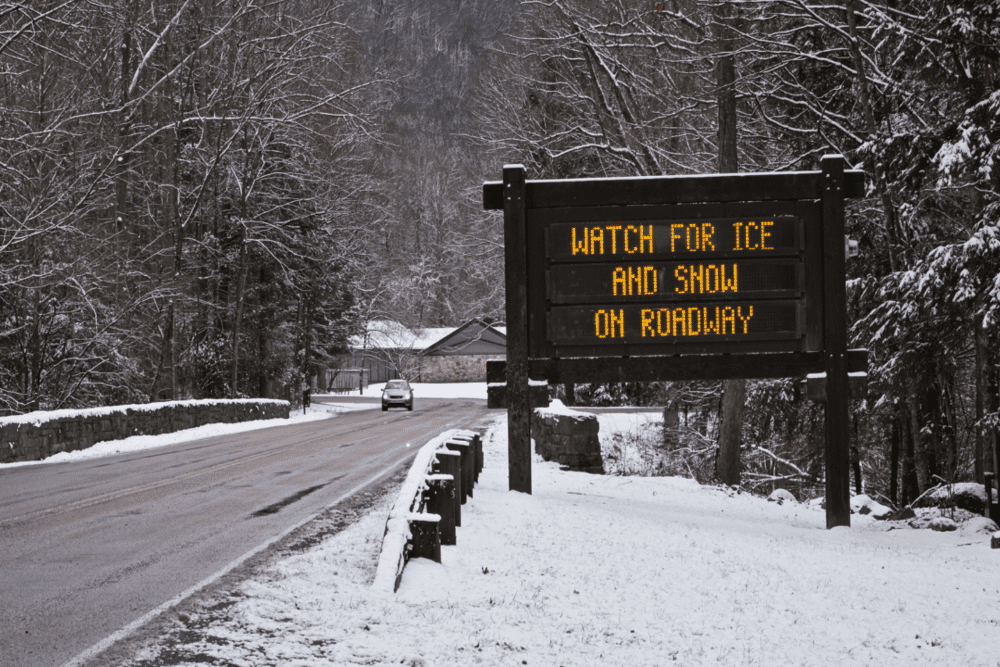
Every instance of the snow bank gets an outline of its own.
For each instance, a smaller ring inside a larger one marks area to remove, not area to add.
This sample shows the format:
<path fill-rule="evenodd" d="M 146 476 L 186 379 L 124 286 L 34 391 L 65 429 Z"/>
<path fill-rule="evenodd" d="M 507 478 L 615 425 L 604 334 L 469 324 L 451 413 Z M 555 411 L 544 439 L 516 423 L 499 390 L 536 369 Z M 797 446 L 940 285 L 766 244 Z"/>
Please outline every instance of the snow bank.
<path fill-rule="evenodd" d="M 919 505 L 930 505 L 940 507 L 950 506 L 954 502 L 955 506 L 976 513 L 983 513 L 988 501 L 985 486 L 977 483 L 969 482 L 967 483 L 957 483 L 949 485 L 942 485 L 932 489 L 923 496 Z"/>
<path fill-rule="evenodd" d="M 892 509 L 879 503 L 865 494 L 859 494 L 852 497 L 850 501 L 850 508 L 853 513 L 864 515 L 870 515 L 877 519 L 885 519 L 894 513 Z"/>

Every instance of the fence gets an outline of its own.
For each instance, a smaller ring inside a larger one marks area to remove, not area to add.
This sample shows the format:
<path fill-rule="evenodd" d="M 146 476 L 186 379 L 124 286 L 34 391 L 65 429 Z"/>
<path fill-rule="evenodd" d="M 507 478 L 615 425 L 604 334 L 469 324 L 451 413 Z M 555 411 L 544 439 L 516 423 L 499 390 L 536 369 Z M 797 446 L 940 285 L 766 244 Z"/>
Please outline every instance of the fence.
<path fill-rule="evenodd" d="M 471 497 L 483 465 L 483 450 L 480 435 L 474 431 L 449 430 L 430 441 L 419 450 L 388 517 L 373 587 L 388 592 L 397 590 L 406 564 L 410 558 L 421 557 L 441 562 L 441 545 L 454 545 L 457 541 L 456 528 L 461 526 L 461 507 Z"/>
<path fill-rule="evenodd" d="M 359 382 L 362 378 L 364 389 L 369 386 L 370 374 L 369 369 L 353 368 L 341 368 L 339 369 L 331 369 L 327 371 L 330 375 L 328 383 L 328 387 L 330 391 L 339 392 L 359 389 Z"/>

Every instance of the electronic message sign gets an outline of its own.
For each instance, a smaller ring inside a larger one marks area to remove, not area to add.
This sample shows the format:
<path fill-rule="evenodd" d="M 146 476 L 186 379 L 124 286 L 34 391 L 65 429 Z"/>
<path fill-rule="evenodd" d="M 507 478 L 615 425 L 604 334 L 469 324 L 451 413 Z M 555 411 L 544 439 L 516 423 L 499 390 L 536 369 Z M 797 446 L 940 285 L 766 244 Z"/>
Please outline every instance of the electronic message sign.
<path fill-rule="evenodd" d="M 686 209 L 654 208 L 630 212 L 624 219 L 619 208 L 529 212 L 529 243 L 529 342 L 532 357 L 603 355 L 655 354 L 701 351 L 797 351 L 805 349 L 807 328 L 806 219 L 812 217 L 809 208 L 783 203 L 763 215 L 759 209 L 747 215 L 732 215 L 737 207 L 716 207 L 711 216 L 685 217 Z M 813 330 L 822 324 L 814 317 Z"/>
<path fill-rule="evenodd" d="M 737 174 L 526 181 L 522 165 L 506 165 L 502 181 L 483 184 L 483 208 L 504 211 L 507 354 L 505 364 L 510 489 L 531 493 L 531 465 L 528 378 L 563 383 L 785 377 L 826 371 L 826 494 L 828 527 L 850 524 L 849 491 L 848 371 L 844 239 L 844 199 L 864 196 L 864 173 L 846 169 L 842 156 L 824 156 L 819 171 L 758 174 Z"/>

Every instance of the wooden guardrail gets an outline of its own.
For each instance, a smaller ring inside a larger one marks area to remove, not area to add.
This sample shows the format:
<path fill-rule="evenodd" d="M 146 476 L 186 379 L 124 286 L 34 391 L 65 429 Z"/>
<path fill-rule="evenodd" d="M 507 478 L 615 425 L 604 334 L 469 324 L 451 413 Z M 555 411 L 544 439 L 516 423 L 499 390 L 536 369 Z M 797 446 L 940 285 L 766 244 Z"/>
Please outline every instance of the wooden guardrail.
<path fill-rule="evenodd" d="M 461 507 L 473 493 L 474 487 L 483 466 L 483 449 L 480 435 L 472 431 L 452 429 L 443 433 L 424 445 L 417 454 L 387 519 L 382 546 L 373 587 L 388 592 L 397 590 L 406 564 L 410 558 L 421 557 L 441 562 L 441 546 L 457 544 L 456 528 L 461 526 Z"/>

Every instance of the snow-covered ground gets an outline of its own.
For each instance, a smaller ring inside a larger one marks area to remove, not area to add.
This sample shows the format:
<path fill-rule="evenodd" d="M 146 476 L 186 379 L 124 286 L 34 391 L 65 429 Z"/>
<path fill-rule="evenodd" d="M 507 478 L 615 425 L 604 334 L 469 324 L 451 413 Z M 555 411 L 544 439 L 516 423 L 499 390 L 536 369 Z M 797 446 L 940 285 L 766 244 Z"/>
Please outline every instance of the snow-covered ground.
<path fill-rule="evenodd" d="M 989 535 L 966 528 L 949 534 L 910 529 L 854 515 L 852 528 L 825 529 L 825 513 L 799 503 L 775 503 L 677 478 L 599 476 L 560 471 L 558 464 L 533 460 L 533 496 L 507 491 L 506 418 L 500 415 L 484 441 L 486 465 L 472 499 L 463 507 L 457 545 L 442 547 L 442 563 L 411 560 L 397 594 L 378 593 L 371 587 L 388 510 L 386 503 L 355 524 L 308 551 L 280 561 L 242 585 L 226 603 L 177 620 L 169 648 L 171 664 L 192 666 L 208 663 L 246 666 L 408 665 L 412 666 L 477 665 L 822 665 L 959 665 L 973 667 L 1000 665 L 1000 550 L 990 550 Z M 164 649 L 165 641 L 140 656 L 150 660 Z"/>
<path fill-rule="evenodd" d="M 662 412 L 641 412 L 639 413 L 614 413 L 598 414 L 599 436 L 606 473 L 612 474 L 648 475 L 658 468 L 659 460 L 659 451 L 654 445 L 662 440 Z"/>
<path fill-rule="evenodd" d="M 380 397 L 384 383 L 365 389 L 364 395 L 373 399 L 370 403 L 349 402 L 341 403 L 314 403 L 305 411 L 293 409 L 289 419 L 257 420 L 232 424 L 210 424 L 162 435 L 134 436 L 128 438 L 98 443 L 89 448 L 70 452 L 61 452 L 43 460 L 0 464 L 0 469 L 12 467 L 85 460 L 161 447 L 206 438 L 329 418 L 348 411 L 376 409 L 380 407 L 380 403 L 374 400 Z M 486 383 L 454 383 L 450 384 L 415 384 L 415 397 L 446 398 L 458 398 L 465 397 L 486 399 Z M 113 410 L 129 409 L 142 410 L 149 406 L 140 404 L 79 411 L 65 410 L 2 418 L 6 421 L 38 421 L 42 413 L 46 420 L 71 416 L 75 414 L 96 414 Z M 332 400 L 349 394 L 320 395 L 325 400 Z M 359 395 L 356 390 L 352 395 Z"/>
<path fill-rule="evenodd" d="M 415 400 L 422 398 L 473 398 L 487 400 L 487 386 L 485 382 L 454 383 L 424 383 L 410 382 Z M 380 397 L 385 383 L 370 384 L 362 393 L 357 390 L 327 394 L 323 394 L 323 398 L 334 398 L 338 396 L 349 396 L 356 397 L 360 395 L 367 397 Z"/>

